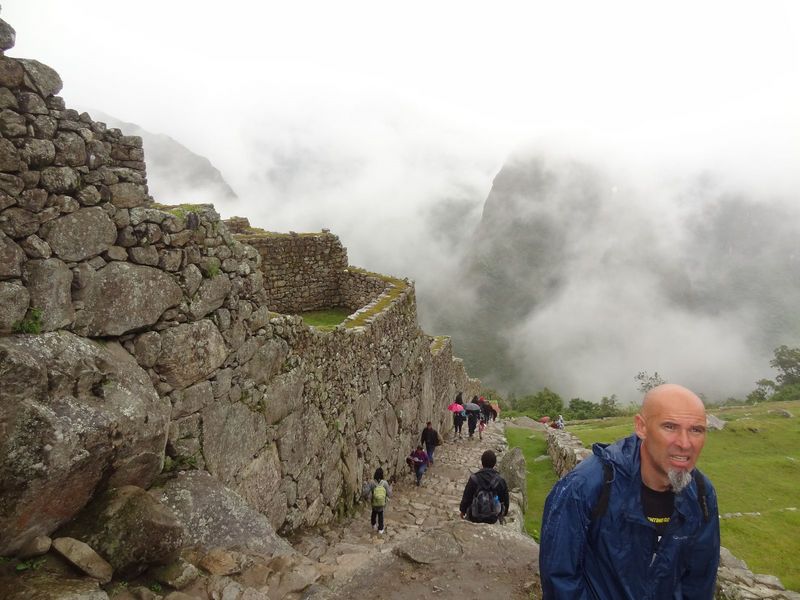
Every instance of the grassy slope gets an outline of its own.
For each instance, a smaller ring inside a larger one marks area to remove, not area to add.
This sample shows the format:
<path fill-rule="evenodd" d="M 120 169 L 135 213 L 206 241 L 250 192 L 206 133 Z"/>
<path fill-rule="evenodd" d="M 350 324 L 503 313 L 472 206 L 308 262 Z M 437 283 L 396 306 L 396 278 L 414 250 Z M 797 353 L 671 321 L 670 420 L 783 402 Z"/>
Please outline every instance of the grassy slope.
<path fill-rule="evenodd" d="M 729 423 L 720 431 L 710 431 L 699 465 L 714 483 L 719 498 L 720 514 L 758 512 L 760 516 L 743 516 L 721 520 L 722 544 L 747 563 L 754 572 L 776 575 L 788 589 L 800 590 L 800 568 L 796 559 L 800 554 L 800 435 L 800 402 L 768 403 L 757 406 L 739 407 L 710 411 Z M 568 427 L 587 447 L 593 442 L 611 442 L 632 432 L 632 418 L 626 417 Z M 791 420 L 766 413 L 771 410 L 785 408 L 795 415 Z"/>
<path fill-rule="evenodd" d="M 506 431 L 506 437 L 511 447 L 520 447 L 526 460 L 527 470 L 527 486 L 528 508 L 525 515 L 525 526 L 527 533 L 539 542 L 539 538 L 544 502 L 547 494 L 557 480 L 557 478 L 549 460 L 545 461 L 535 462 L 536 457 L 547 454 L 547 448 L 544 434 L 524 428 L 508 427 Z"/>

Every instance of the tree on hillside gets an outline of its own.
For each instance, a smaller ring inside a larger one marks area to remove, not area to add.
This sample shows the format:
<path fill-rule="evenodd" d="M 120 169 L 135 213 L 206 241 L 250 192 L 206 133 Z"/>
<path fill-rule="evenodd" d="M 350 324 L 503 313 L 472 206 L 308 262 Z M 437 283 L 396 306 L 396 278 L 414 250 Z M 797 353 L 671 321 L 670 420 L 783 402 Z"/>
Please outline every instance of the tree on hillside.
<path fill-rule="evenodd" d="M 655 371 L 652 376 L 645 371 L 640 371 L 633 379 L 638 382 L 637 388 L 644 394 L 645 394 L 654 388 L 667 382 Z"/>
<path fill-rule="evenodd" d="M 599 416 L 599 405 L 590 401 L 578 398 L 574 398 L 570 400 L 566 413 L 567 420 L 579 420 L 595 418 Z"/>
<path fill-rule="evenodd" d="M 800 384 L 800 348 L 790 348 L 785 345 L 782 345 L 774 350 L 774 359 L 770 362 L 770 366 L 778 370 L 779 372 L 776 378 L 778 388 L 791 385 Z"/>
<path fill-rule="evenodd" d="M 599 406 L 598 417 L 608 417 L 617 416 L 621 413 L 617 405 L 617 398 L 615 394 L 613 394 L 609 397 L 603 396 Z"/>
<path fill-rule="evenodd" d="M 534 395 L 526 396 L 518 400 L 515 404 L 516 410 L 527 413 L 537 419 L 543 416 L 555 417 L 563 412 L 563 401 L 559 395 L 545 387 L 544 389 Z"/>

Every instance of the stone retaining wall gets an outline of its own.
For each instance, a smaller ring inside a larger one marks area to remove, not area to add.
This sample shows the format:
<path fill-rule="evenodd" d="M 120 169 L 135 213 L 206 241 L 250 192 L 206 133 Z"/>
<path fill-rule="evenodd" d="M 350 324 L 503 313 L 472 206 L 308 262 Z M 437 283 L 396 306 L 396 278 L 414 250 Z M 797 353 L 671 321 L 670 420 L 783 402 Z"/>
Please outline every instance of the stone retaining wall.
<path fill-rule="evenodd" d="M 67 109 L 56 95 L 62 84 L 56 73 L 40 63 L 0 56 L 0 353 L 4 367 L 0 376 L 0 555 L 13 554 L 38 534 L 50 534 L 79 514 L 94 496 L 111 486 L 134 485 L 147 488 L 159 479 L 201 469 L 238 493 L 282 531 L 325 523 L 354 506 L 362 483 L 380 464 L 390 476 L 401 470 L 427 419 L 440 428 L 450 425 L 446 408 L 457 390 L 477 393 L 481 382 L 469 378 L 447 341 L 434 343 L 418 326 L 413 283 L 348 267 L 346 251 L 334 234 L 270 234 L 249 229 L 243 219 L 230 224 L 254 245 L 237 240 L 210 205 L 168 207 L 154 203 L 148 194 L 141 142 Z M 323 333 L 278 310 L 297 311 L 343 304 L 359 310 L 333 333 Z"/>
<path fill-rule="evenodd" d="M 775 576 L 753 574 L 744 562 L 738 559 L 723 547 L 721 551 L 717 580 L 717 591 L 715 597 L 719 600 L 752 600 L 759 599 L 800 600 L 800 594 L 785 589 Z M 585 458 L 591 454 L 591 450 L 584 448 L 579 439 L 567 431 L 547 428 L 546 432 L 547 436 L 548 453 L 552 459 L 555 472 L 561 477 Z"/>
<path fill-rule="evenodd" d="M 347 253 L 338 237 L 326 231 L 310 234 L 260 232 L 244 224 L 242 217 L 235 217 L 234 226 L 243 233 L 237 235 L 237 239 L 256 248 L 261 256 L 267 302 L 271 310 L 282 313 L 297 313 L 341 306 L 354 309 L 360 307 L 363 303 L 351 304 L 351 299 L 343 296 L 341 290 L 341 275 L 348 265 Z"/>

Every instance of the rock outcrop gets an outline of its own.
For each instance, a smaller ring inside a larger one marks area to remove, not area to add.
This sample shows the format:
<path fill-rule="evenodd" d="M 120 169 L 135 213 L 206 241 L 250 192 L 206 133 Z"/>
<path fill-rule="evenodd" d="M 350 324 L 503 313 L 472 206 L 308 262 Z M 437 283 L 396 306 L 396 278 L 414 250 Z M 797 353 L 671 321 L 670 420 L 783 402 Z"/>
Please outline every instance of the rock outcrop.
<path fill-rule="evenodd" d="M 447 415 L 443 409 L 458 391 L 477 394 L 481 382 L 470 379 L 447 338 L 432 338 L 419 329 L 413 283 L 347 266 L 347 252 L 332 234 L 270 234 L 250 229 L 246 221 L 231 223 L 241 234 L 234 235 L 210 205 L 164 206 L 150 198 L 141 140 L 69 109 L 57 95 L 62 80 L 46 64 L 1 55 L 0 60 L 0 448 L 0 555 L 18 558 L 47 536 L 76 540 L 55 545 L 97 552 L 118 577 L 164 569 L 185 573 L 180 559 L 200 570 L 217 562 L 210 552 L 246 550 L 236 564 L 263 570 L 259 585 L 233 579 L 234 573 L 205 571 L 192 585 L 208 595 L 253 593 L 276 598 L 299 591 L 314 581 L 275 530 L 285 533 L 327 523 L 355 509 L 363 480 L 379 465 L 396 474 L 426 419 L 441 427 Z M 330 333 L 309 326 L 297 315 L 305 309 L 344 307 L 353 314 Z M 25 583 L 16 584 L 0 571 L 0 595 L 17 594 L 35 580 L 48 587 L 44 573 L 25 573 Z M 51 551 L 44 570 L 67 581 L 78 574 Z M 130 528 L 131 520 L 149 524 L 159 543 Z M 0 20 L 0 43 L 13 46 L 14 30 Z M 105 592 L 75 584 L 88 597 L 104 597 Z M 53 595 L 73 593 L 66 582 Z"/>

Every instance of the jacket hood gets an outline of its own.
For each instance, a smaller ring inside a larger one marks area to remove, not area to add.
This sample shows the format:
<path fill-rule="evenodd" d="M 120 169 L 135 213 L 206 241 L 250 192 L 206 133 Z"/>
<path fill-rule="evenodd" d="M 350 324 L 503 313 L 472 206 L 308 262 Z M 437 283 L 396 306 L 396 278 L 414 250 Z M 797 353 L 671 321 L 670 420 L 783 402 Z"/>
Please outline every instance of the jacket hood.
<path fill-rule="evenodd" d="M 638 473 L 640 468 L 640 452 L 641 440 L 634 434 L 610 444 L 598 443 L 593 444 L 592 449 L 593 454 L 599 458 L 602 462 L 612 464 L 616 471 L 629 478 Z"/>

